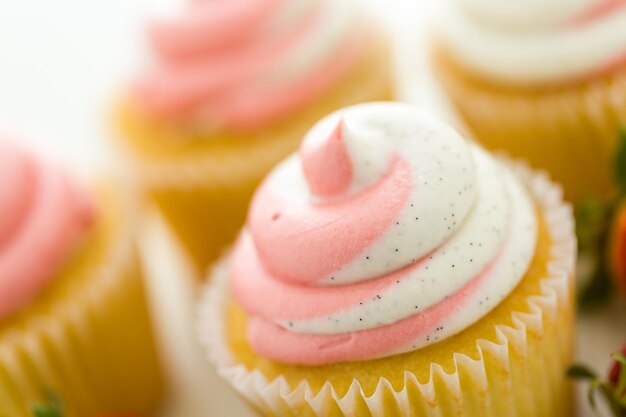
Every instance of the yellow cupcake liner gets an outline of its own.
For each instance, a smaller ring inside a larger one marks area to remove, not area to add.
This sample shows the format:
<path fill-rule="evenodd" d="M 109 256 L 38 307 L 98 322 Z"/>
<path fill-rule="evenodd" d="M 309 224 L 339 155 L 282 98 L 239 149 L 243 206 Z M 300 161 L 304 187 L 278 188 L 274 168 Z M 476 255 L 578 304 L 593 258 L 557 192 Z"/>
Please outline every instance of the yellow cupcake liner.
<path fill-rule="evenodd" d="M 15 417 L 30 417 L 29 407 L 43 401 L 47 391 L 52 391 L 63 401 L 68 417 L 84 417 L 110 412 L 120 412 L 150 415 L 157 409 L 164 391 L 164 383 L 157 357 L 144 288 L 143 277 L 132 234 L 132 223 L 125 208 L 121 209 L 118 202 L 111 204 L 109 194 L 102 208 L 96 229 L 86 243 L 87 247 L 52 288 L 24 310 L 0 325 L 0 416 Z"/>
<path fill-rule="evenodd" d="M 620 67 L 610 74 L 583 82 L 550 87 L 521 87 L 515 88 L 494 84 L 469 74 L 448 56 L 443 47 L 435 46 L 434 51 L 434 64 L 437 76 L 449 98 L 475 139 L 491 149 L 503 150 L 515 157 L 524 158 L 535 167 L 548 170 L 554 179 L 563 185 L 566 197 L 572 201 L 589 194 L 605 197 L 613 191 L 613 157 L 620 128 L 626 127 L 626 67 Z"/>
<path fill-rule="evenodd" d="M 325 115 L 340 108 L 361 102 L 393 99 L 392 72 L 388 57 L 388 41 L 378 32 L 372 47 L 350 73 L 330 91 L 283 122 L 248 135 L 225 132 L 185 131 L 179 126 L 168 126 L 148 119 L 127 103 L 119 112 L 119 123 L 123 137 L 120 144 L 127 167 L 132 167 L 133 175 L 170 225 L 198 271 L 202 271 L 222 253 L 224 245 L 233 241 L 245 218 L 250 199 L 259 182 L 278 161 L 295 150 L 310 127 Z"/>
<path fill-rule="evenodd" d="M 565 378 L 565 370 L 571 359 L 573 335 L 573 279 L 576 247 L 571 208 L 562 202 L 562 191 L 542 173 L 534 173 L 523 163 L 510 163 L 517 175 L 524 181 L 542 211 L 550 237 L 550 254 L 545 277 L 540 280 L 539 293 L 527 299 L 524 311 L 510 311 L 510 324 L 494 324 L 493 338 L 475 340 L 477 356 L 473 358 L 461 353 L 454 353 L 453 369 L 446 372 L 441 364 L 431 361 L 427 381 L 421 381 L 413 372 L 405 371 L 402 388 L 396 388 L 384 377 L 379 378 L 375 390 L 369 394 L 355 376 L 346 393 L 341 393 L 328 381 L 315 390 L 305 378 L 295 387 L 289 385 L 284 375 L 269 380 L 260 369 L 250 369 L 237 362 L 228 344 L 226 333 L 226 310 L 228 306 L 228 272 L 225 260 L 215 267 L 213 281 L 207 285 L 199 304 L 199 336 L 208 353 L 209 359 L 215 363 L 219 374 L 259 413 L 266 416 L 373 416 L 396 417 L 406 416 L 527 417 L 552 417 L 556 415 L 571 415 L 570 388 Z M 359 366 L 368 366 L 366 361 Z"/>

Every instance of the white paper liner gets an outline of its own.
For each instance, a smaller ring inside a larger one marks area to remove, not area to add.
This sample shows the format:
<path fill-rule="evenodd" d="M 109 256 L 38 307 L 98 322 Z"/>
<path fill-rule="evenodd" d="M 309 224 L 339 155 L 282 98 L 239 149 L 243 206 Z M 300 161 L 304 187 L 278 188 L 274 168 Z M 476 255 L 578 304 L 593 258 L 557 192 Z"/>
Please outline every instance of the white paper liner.
<path fill-rule="evenodd" d="M 600 132 L 614 134 L 621 123 L 626 120 L 626 97 L 624 93 L 626 89 L 626 70 L 614 74 L 610 80 L 605 79 L 591 80 L 586 84 L 583 96 L 578 88 L 558 90 L 554 92 L 533 96 L 532 99 L 522 96 L 515 98 L 508 94 L 500 94 L 487 91 L 481 92 L 476 92 L 471 105 L 465 108 L 472 116 L 484 121 L 493 120 L 494 99 L 496 107 L 509 108 L 515 111 L 506 112 L 507 122 L 513 125 L 533 120 L 539 121 L 548 129 L 557 125 L 557 120 L 568 120 L 572 122 L 579 120 L 588 120 Z M 582 114 L 577 111 L 577 106 L 571 104 L 582 102 L 587 113 Z M 461 86 L 457 86 L 455 80 L 446 80 L 452 82 L 456 89 L 461 89 Z M 498 116 L 505 115 L 505 112 L 499 112 Z"/>
<path fill-rule="evenodd" d="M 138 261 L 134 231 L 138 212 L 135 200 L 119 187 L 100 184 L 98 196 L 105 196 L 105 207 L 116 213 L 101 213 L 100 216 L 115 216 L 115 225 L 108 219 L 102 227 L 114 226 L 114 230 L 99 231 L 110 235 L 101 263 L 93 266 L 80 274 L 88 278 L 80 285 L 71 285 L 70 290 L 63 295 L 65 302 L 52 301 L 47 309 L 38 312 L 38 316 L 29 317 L 23 326 L 0 334 L 0 416 L 31 416 L 26 410 L 35 398 L 40 398 L 44 390 L 57 389 L 65 402 L 69 416 L 106 411 L 101 394 L 96 387 L 102 387 L 104 379 L 110 382 L 124 374 L 123 363 L 129 351 L 139 354 L 138 347 L 126 338 L 133 335 L 125 323 L 108 323 L 107 318 L 110 314 L 110 303 L 117 299 L 127 297 L 136 303 L 136 292 L 144 290 L 140 278 L 131 283 L 126 280 Z M 110 374 L 102 375 L 93 375 L 82 365 L 94 363 L 102 351 L 116 351 L 115 357 L 123 362 L 112 363 L 108 367 Z M 161 384 L 156 362 L 150 370 L 140 367 L 134 370 L 145 374 L 134 375 L 132 379 L 148 378 L 152 386 Z M 158 400 L 146 400 L 153 403 L 139 411 L 155 411 Z M 130 329 L 134 334 L 151 334 L 151 329 Z M 135 384 L 120 379 L 117 384 L 132 389 Z M 146 402 L 142 396 L 139 401 L 125 404 L 130 408 Z M 130 317 L 129 322 L 135 324 L 144 322 L 144 318 Z M 110 333 L 110 325 L 120 326 L 120 334 Z M 154 396 L 155 390 L 146 387 L 146 397 Z M 11 401 L 1 401 L 7 392 Z M 130 310 L 135 311 L 141 306 L 132 306 Z M 146 347 L 154 341 L 145 341 Z"/>
<path fill-rule="evenodd" d="M 381 377 L 374 393 L 370 396 L 366 396 L 357 379 L 353 381 L 346 395 L 339 396 L 329 381 L 316 394 L 305 379 L 295 388 L 290 387 L 282 376 L 270 381 L 258 370 L 250 370 L 235 362 L 226 342 L 224 310 L 228 299 L 228 276 L 224 259 L 215 268 L 211 282 L 207 284 L 200 299 L 198 329 L 201 342 L 206 349 L 210 360 L 217 365 L 218 372 L 231 386 L 260 411 L 269 415 L 297 415 L 304 405 L 319 416 L 329 415 L 328 403 L 335 404 L 346 416 L 355 415 L 357 407 L 366 407 L 373 416 L 384 416 L 391 400 L 400 415 L 412 415 L 410 410 L 415 406 L 415 398 L 411 399 L 408 390 L 410 385 L 418 388 L 426 404 L 425 415 L 433 416 L 448 415 L 440 409 L 442 401 L 436 398 L 436 392 L 441 393 L 440 384 L 444 385 L 453 403 L 457 404 L 457 411 L 462 409 L 461 374 L 469 376 L 479 391 L 485 393 L 489 385 L 485 360 L 487 356 L 494 359 L 505 369 L 509 369 L 509 355 L 514 352 L 524 355 L 528 349 L 528 333 L 542 335 L 544 318 L 554 322 L 561 305 L 567 310 L 573 309 L 571 295 L 576 254 L 576 244 L 571 206 L 563 202 L 561 188 L 550 181 L 545 173 L 531 171 L 524 163 L 506 161 L 520 179 L 524 182 L 542 211 L 552 240 L 551 259 L 547 267 L 548 275 L 540 282 L 541 293 L 528 298 L 529 312 L 512 312 L 513 326 L 503 325 L 496 326 L 496 342 L 482 339 L 476 341 L 479 360 L 474 360 L 463 354 L 454 354 L 455 371 L 449 375 L 436 363 L 431 363 L 429 382 L 421 384 L 412 372 L 404 371 L 404 389 L 396 392 L 388 380 Z"/>
<path fill-rule="evenodd" d="M 189 157 L 182 159 L 167 161 L 154 161 L 136 154 L 121 139 L 120 152 L 125 164 L 138 178 L 139 183 L 146 188 L 154 190 L 186 190 L 205 187 L 217 188 L 234 186 L 259 179 L 278 162 L 277 158 L 284 156 L 296 149 L 302 138 L 300 134 L 294 134 L 292 124 L 286 129 L 278 129 L 272 128 L 261 134 L 252 134 L 248 148 L 226 155 L 222 154 L 218 156 L 208 152 L 200 153 L 193 158 Z M 367 77 L 353 77 L 351 73 L 341 81 L 342 85 L 333 89 L 344 89 L 342 96 L 332 98 L 336 109 L 357 103 L 375 100 L 387 99 L 392 89 L 393 79 L 392 69 L 389 63 L 387 38 L 381 33 L 376 33 L 374 42 L 380 44 L 371 49 L 366 57 L 362 58 L 365 62 L 359 63 L 357 71 L 367 71 Z M 326 114 L 317 114 L 318 101 L 329 101 L 329 95 L 325 95 L 292 117 L 299 119 L 305 114 L 303 120 L 309 120 L 313 123 Z M 293 125 L 302 129 L 303 135 L 310 126 Z M 371 68 L 372 61 L 376 61 L 376 68 Z M 330 91 L 330 96 L 336 92 Z M 225 165 L 229 170 L 224 170 Z"/>

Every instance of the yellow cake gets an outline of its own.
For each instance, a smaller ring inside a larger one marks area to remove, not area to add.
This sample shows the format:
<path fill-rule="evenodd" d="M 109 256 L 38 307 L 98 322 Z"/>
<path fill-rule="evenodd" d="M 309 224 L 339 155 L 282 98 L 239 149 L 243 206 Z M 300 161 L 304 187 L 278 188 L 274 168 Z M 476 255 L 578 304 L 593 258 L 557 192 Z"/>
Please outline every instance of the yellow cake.
<path fill-rule="evenodd" d="M 534 250 L 529 254 L 525 248 L 514 258 L 528 256 L 526 266 L 506 295 L 501 294 L 481 316 L 444 335 L 444 330 L 457 320 L 452 315 L 429 336 L 442 335 L 441 339 L 417 342 L 394 353 L 379 353 L 370 358 L 360 358 L 360 333 L 393 327 L 402 322 L 387 320 L 383 307 L 359 314 L 367 321 L 371 315 L 379 314 L 374 328 L 349 333 L 353 343 L 332 360 L 323 354 L 331 343 L 344 343 L 331 337 L 310 349 L 306 341 L 309 331 L 318 333 L 323 325 L 304 321 L 302 311 L 287 323 L 287 313 L 273 323 L 283 330 L 262 326 L 272 337 L 292 341 L 292 346 L 284 346 L 264 340 L 250 324 L 252 319 L 257 327 L 272 310 L 260 304 L 271 303 L 284 311 L 292 311 L 291 303 L 282 297 L 275 283 L 260 284 L 271 278 L 252 281 L 240 274 L 253 274 L 258 269 L 238 265 L 242 262 L 257 263 L 245 249 L 245 234 L 252 234 L 256 247 L 268 244 L 256 217 L 273 211 L 263 211 L 255 200 L 252 205 L 247 227 L 233 253 L 214 269 L 214 284 L 209 284 L 200 306 L 200 336 L 223 377 L 262 415 L 359 416 L 375 415 L 396 416 L 422 415 L 463 416 L 510 415 L 513 411 L 520 416 L 543 416 L 568 415 L 571 408 L 569 386 L 564 373 L 572 357 L 574 307 L 573 276 L 575 249 L 571 209 L 562 202 L 560 190 L 543 176 L 522 165 L 500 160 L 501 169 L 510 171 L 532 199 L 530 210 L 536 219 Z M 364 123 L 356 110 L 347 109 L 342 114 L 345 129 L 353 125 L 352 138 L 364 126 L 383 126 L 373 114 L 384 114 L 386 105 L 375 105 Z M 436 262 L 462 242 L 458 240 L 425 254 L 436 260 L 419 260 L 419 268 L 438 268 Z M 429 140 L 443 140 L 448 133 L 416 115 L 422 129 L 405 129 L 410 132 L 432 132 Z M 271 183 L 288 169 L 280 166 L 258 193 L 277 192 Z M 432 178 L 446 182 L 446 171 L 420 175 L 422 190 Z M 392 310 L 405 301 L 390 292 L 375 292 L 377 300 L 393 298 Z M 354 303 L 329 317 L 328 321 L 349 319 L 345 309 L 361 308 L 366 298 L 358 306 Z M 390 125 L 406 118 L 394 104 L 389 111 L 401 113 L 396 117 L 382 118 Z M 486 303 L 484 294 L 492 295 L 496 283 L 482 289 L 475 299 Z M 259 258 L 262 265 L 278 259 L 265 254 L 272 248 L 264 246 Z M 472 315 L 474 308 L 459 298 L 463 311 L 451 314 Z M 319 304 L 333 303 L 321 289 L 316 296 Z M 274 287 L 275 299 L 267 301 L 263 285 Z M 462 266 L 463 254 L 449 255 L 456 267 Z M 463 234 L 470 230 L 471 216 L 455 234 Z M 413 275 L 394 272 L 397 285 Z M 278 262 L 267 275 L 277 278 L 282 264 Z M 277 221 L 288 221 L 292 214 L 286 207 Z M 311 132 L 312 137 L 329 126 L 323 122 Z M 478 262 L 476 252 L 468 248 L 470 262 Z M 260 300 L 246 295 L 245 282 Z M 346 283 L 350 292 L 361 291 L 354 283 Z M 428 159 L 441 160 L 442 156 L 425 153 Z M 370 263 L 378 252 L 365 252 Z M 425 201 L 409 199 L 411 208 Z M 457 294 L 447 294 L 440 303 L 454 298 Z M 486 240 L 473 240 L 473 248 L 481 242 L 487 247 Z M 383 346 L 387 343 L 379 337 L 374 344 Z M 427 308 L 421 320 L 430 321 Z M 309 176 L 306 159 L 303 155 L 305 174 Z M 292 352 L 299 350 L 310 356 L 304 357 Z M 291 289 L 293 297 L 300 297 L 298 290 Z M 421 235 L 415 235 L 414 242 L 419 245 Z M 296 336 L 292 332 L 293 326 L 300 326 Z M 489 192 L 478 191 L 477 199 Z M 402 228 L 404 217 L 397 217 Z M 500 271 L 499 279 L 508 279 Z M 353 142 L 347 149 L 357 149 Z M 338 273 L 330 279 L 341 279 Z M 429 146 L 419 142 L 416 147 Z"/>
<path fill-rule="evenodd" d="M 441 342 L 413 352 L 372 361 L 339 364 L 315 368 L 287 366 L 258 356 L 251 349 L 246 336 L 247 317 L 244 311 L 231 300 L 225 310 L 227 347 L 232 353 L 234 361 L 249 370 L 259 370 L 267 382 L 283 377 L 288 387 L 296 387 L 305 379 L 315 397 L 328 381 L 334 390 L 335 400 L 344 399 L 355 379 L 359 384 L 365 397 L 370 397 L 379 389 L 388 394 L 404 392 L 412 399 L 410 415 L 423 415 L 434 401 L 448 403 L 450 416 L 461 412 L 465 415 L 503 415 L 513 407 L 520 411 L 519 416 L 544 416 L 569 415 L 570 399 L 569 386 L 563 382 L 564 371 L 572 359 L 572 336 L 573 308 L 572 293 L 561 287 L 558 302 L 548 313 L 554 317 L 544 317 L 532 328 L 529 323 L 514 322 L 514 316 L 521 314 L 533 315 L 535 306 L 528 301 L 534 297 L 545 296 L 540 287 L 549 275 L 547 267 L 553 259 L 550 251 L 553 247 L 553 240 L 543 224 L 539 244 L 532 265 L 515 291 L 495 309 L 478 322 L 462 332 Z M 442 371 L 458 378 L 459 385 L 453 388 L 438 379 L 447 379 L 437 371 L 431 373 L 432 364 L 438 365 Z M 485 367 L 486 381 L 477 381 L 474 367 Z M 425 386 L 432 382 L 435 391 L 430 399 L 417 385 Z M 559 388 L 535 382 L 534 373 L 539 374 L 551 384 L 560 383 Z M 391 402 L 383 415 L 398 415 L 398 404 Z M 484 398 L 502 398 L 500 403 L 487 404 Z M 381 379 L 387 380 L 390 385 L 379 386 Z M 502 335 L 495 329 L 509 327 Z M 297 411 L 303 415 L 307 406 L 302 404 L 303 409 Z M 405 372 L 410 372 L 414 377 L 405 378 Z M 466 397 L 474 396 L 468 406 Z"/>

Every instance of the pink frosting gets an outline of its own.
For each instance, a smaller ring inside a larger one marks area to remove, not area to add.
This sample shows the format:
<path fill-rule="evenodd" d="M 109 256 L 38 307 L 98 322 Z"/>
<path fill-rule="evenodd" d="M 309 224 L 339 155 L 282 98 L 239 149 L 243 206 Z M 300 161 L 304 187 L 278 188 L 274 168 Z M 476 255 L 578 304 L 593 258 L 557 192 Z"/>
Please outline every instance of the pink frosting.
<path fill-rule="evenodd" d="M 230 262 L 231 291 L 240 306 L 250 315 L 248 340 L 255 353 L 285 363 L 315 365 L 376 358 L 417 349 L 460 331 L 490 311 L 519 282 L 531 258 L 536 236 L 535 221 L 532 203 L 519 184 L 483 151 L 468 144 L 454 131 L 409 106 L 389 103 L 368 103 L 341 110 L 322 120 L 308 133 L 299 153 L 280 164 L 260 186 L 251 203 L 247 225 L 236 243 Z"/>
<path fill-rule="evenodd" d="M 594 4 L 590 7 L 567 22 L 566 26 L 573 28 L 577 28 L 592 24 L 618 11 L 626 6 L 626 1 L 622 0 L 604 0 Z M 626 50 L 610 60 L 589 71 L 572 78 L 572 81 L 583 81 L 590 78 L 604 75 L 613 71 L 614 69 L 626 64 Z"/>
<path fill-rule="evenodd" d="M 392 324 L 356 332 L 335 334 L 311 334 L 291 332 L 260 316 L 253 316 L 249 322 L 248 339 L 255 352 L 261 355 L 281 362 L 313 366 L 348 361 L 366 360 L 387 355 L 404 347 L 413 341 L 428 334 L 434 334 L 433 338 L 437 338 L 436 333 L 440 325 L 444 324 L 450 315 L 461 306 L 478 298 L 482 288 L 498 270 L 497 261 L 501 258 L 497 259 L 461 289 L 428 309 Z M 309 302 L 308 306 L 315 308 Z"/>
<path fill-rule="evenodd" d="M 222 0 L 222 1 L 192 1 L 184 14 L 168 21 L 158 22 L 151 27 L 150 36 L 159 61 L 158 65 L 135 84 L 134 93 L 136 100 L 143 109 L 154 117 L 177 121 L 192 121 L 237 130 L 253 130 L 280 120 L 294 110 L 311 101 L 330 88 L 349 71 L 362 52 L 363 32 L 353 28 L 336 39 L 323 35 L 327 29 L 326 2 L 317 2 L 296 21 L 289 24 L 279 23 L 281 16 L 297 3 L 290 0 Z M 327 54 L 308 56 L 306 49 L 321 43 L 330 50 Z M 306 63 L 295 70 L 287 64 L 290 59 Z"/>
<path fill-rule="evenodd" d="M 379 278 L 348 285 L 331 286 L 296 285 L 278 279 L 267 271 L 260 259 L 251 240 L 246 236 L 242 236 L 238 241 L 232 260 L 233 265 L 231 270 L 233 291 L 239 303 L 250 313 L 268 319 L 303 319 L 328 315 L 370 299 L 383 292 L 416 268 L 420 266 L 419 262 Z M 275 302 L 258 302 L 269 299 Z"/>
<path fill-rule="evenodd" d="M 626 7 L 626 3 L 622 0 L 604 0 L 596 3 L 573 18 L 568 21 L 568 25 L 572 27 L 584 26 L 613 13 L 623 7 Z"/>
<path fill-rule="evenodd" d="M 247 37 L 253 36 L 272 15 L 277 12 L 282 0 L 238 0 L 236 1 L 192 1 L 187 13 L 167 20 L 155 22 L 150 28 L 149 35 L 154 49 L 161 57 L 175 62 L 179 60 L 201 58 L 206 54 L 212 54 L 216 52 L 226 53 L 240 42 L 245 42 Z"/>
<path fill-rule="evenodd" d="M 343 137 L 343 132 L 345 123 L 342 119 L 337 125 L 329 139 L 316 146 L 303 147 L 301 151 L 302 155 L 302 165 L 311 191 L 318 196 L 330 196 L 346 192 L 352 181 L 353 169 L 349 154 Z"/>
<path fill-rule="evenodd" d="M 349 262 L 386 231 L 398 216 L 399 211 L 405 206 L 413 187 L 410 168 L 407 162 L 398 155 L 391 164 L 390 170 L 379 181 L 354 195 L 320 201 L 317 205 L 304 202 L 300 204 L 289 204 L 273 193 L 269 186 L 261 185 L 252 202 L 248 220 L 248 224 L 260 258 L 267 269 L 283 280 L 312 284 L 319 281 Z"/>
<path fill-rule="evenodd" d="M 604 0 L 594 4 L 566 22 L 566 26 L 572 28 L 579 28 L 596 22 L 618 11 L 626 6 L 626 2 L 622 0 Z M 593 77 L 597 77 L 611 72 L 616 68 L 620 67 L 626 63 L 626 50 L 610 60 L 591 70 L 571 78 L 571 81 L 575 81 L 580 82 Z"/>
<path fill-rule="evenodd" d="M 63 172 L 53 165 L 38 159 L 7 143 L 0 142 L 0 177 L 4 179 L 0 184 L 0 268 L 0 318 L 5 317 L 31 302 L 58 274 L 63 265 L 94 220 L 94 207 L 88 194 L 69 179 Z"/>

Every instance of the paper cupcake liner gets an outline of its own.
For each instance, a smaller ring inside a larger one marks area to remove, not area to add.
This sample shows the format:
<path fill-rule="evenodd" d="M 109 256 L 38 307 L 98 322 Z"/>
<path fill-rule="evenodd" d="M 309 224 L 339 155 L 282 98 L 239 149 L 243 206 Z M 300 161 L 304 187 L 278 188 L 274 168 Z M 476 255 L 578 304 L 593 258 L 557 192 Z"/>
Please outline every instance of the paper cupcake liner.
<path fill-rule="evenodd" d="M 612 189 L 612 165 L 619 129 L 626 126 L 626 68 L 622 67 L 601 78 L 591 79 L 584 83 L 551 88 L 535 89 L 509 89 L 492 85 L 473 79 L 440 50 L 435 49 L 435 65 L 437 75 L 454 106 L 475 138 L 489 148 L 504 150 L 513 156 L 526 159 L 535 167 L 549 170 L 554 179 L 563 184 L 566 197 L 573 200 L 585 194 L 596 194 L 601 197 L 608 195 Z M 583 166 L 585 170 L 584 176 L 579 172 Z"/>
<path fill-rule="evenodd" d="M 328 92 L 300 110 L 283 123 L 237 139 L 236 148 L 225 150 L 219 148 L 216 152 L 200 147 L 197 152 L 174 156 L 170 155 L 149 156 L 139 143 L 133 140 L 133 136 L 140 135 L 167 143 L 177 143 L 200 139 L 208 141 L 221 140 L 220 132 L 185 131 L 181 129 L 160 124 L 141 115 L 129 104 L 122 106 L 118 120 L 121 152 L 126 164 L 138 178 L 142 187 L 151 190 L 192 190 L 200 188 L 226 188 L 257 181 L 282 158 L 296 149 L 307 130 L 322 117 L 335 110 L 358 102 L 389 100 L 393 98 L 393 75 L 389 60 L 388 41 L 382 33 L 374 32 L 373 45 L 353 70 Z"/>
<path fill-rule="evenodd" d="M 251 370 L 236 362 L 227 344 L 225 333 L 225 309 L 228 297 L 228 276 L 225 260 L 215 268 L 214 280 L 205 287 L 199 306 L 199 337 L 220 375 L 261 414 L 271 416 L 432 416 L 444 417 L 453 416 L 484 417 L 569 415 L 569 390 L 564 373 L 571 356 L 574 299 L 572 289 L 576 244 L 574 236 L 571 208 L 563 202 L 561 190 L 542 173 L 533 173 L 525 164 L 510 164 L 529 189 L 543 212 L 552 242 L 547 275 L 541 281 L 539 294 L 527 298 L 528 312 L 515 311 L 511 313 L 512 325 L 496 325 L 494 340 L 476 339 L 477 359 L 458 353 L 454 354 L 454 369 L 448 375 L 438 363 L 431 363 L 428 381 L 421 383 L 415 374 L 405 370 L 403 388 L 397 391 L 388 380 L 381 377 L 372 395 L 367 395 L 358 380 L 354 379 L 346 395 L 340 395 L 328 380 L 318 392 L 314 391 L 305 379 L 295 387 L 290 387 L 283 376 L 269 381 L 259 370 Z"/>
<path fill-rule="evenodd" d="M 130 412 L 148 416 L 154 411 L 161 399 L 163 388 L 163 379 L 159 369 L 148 313 L 142 274 L 132 236 L 130 219 L 123 219 L 123 223 L 114 225 L 115 230 L 99 230 L 95 232 L 116 234 L 106 241 L 102 263 L 85 270 L 86 281 L 70 288 L 46 305 L 29 307 L 28 315 L 0 334 L 0 415 L 14 417 L 30 417 L 29 407 L 42 401 L 45 391 L 52 391 L 63 401 L 68 417 L 81 417 L 108 412 Z M 108 216 L 110 207 L 104 206 L 102 216 Z M 112 225 L 104 219 L 106 228 Z"/>
<path fill-rule="evenodd" d="M 250 200 L 260 178 L 256 181 L 243 183 L 236 187 L 220 189 L 211 189 L 207 188 L 192 190 L 154 192 L 149 195 L 163 217 L 164 217 L 197 273 L 197 277 L 204 278 L 207 266 L 221 255 L 225 245 L 232 243 L 245 220 Z"/>

